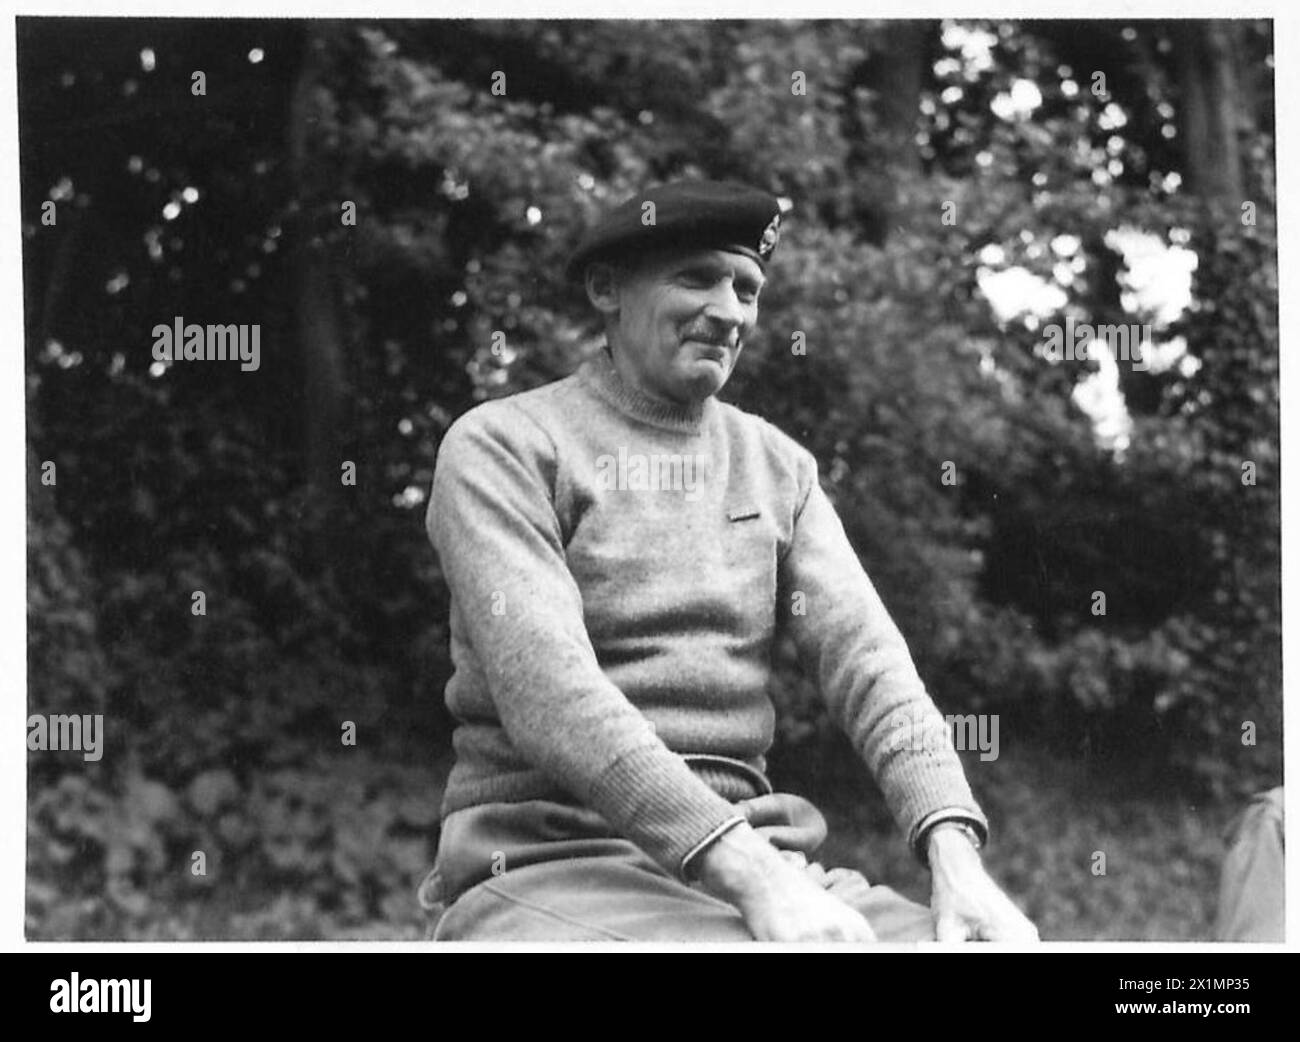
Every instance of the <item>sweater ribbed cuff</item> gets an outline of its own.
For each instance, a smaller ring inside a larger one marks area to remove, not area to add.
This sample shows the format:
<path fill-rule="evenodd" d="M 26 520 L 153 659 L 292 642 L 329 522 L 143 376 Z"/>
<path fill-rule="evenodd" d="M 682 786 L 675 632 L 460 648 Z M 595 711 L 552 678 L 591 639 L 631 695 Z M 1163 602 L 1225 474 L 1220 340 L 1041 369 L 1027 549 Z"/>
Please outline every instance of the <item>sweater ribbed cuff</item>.
<path fill-rule="evenodd" d="M 685 861 L 726 823 L 737 817 L 736 808 L 701 781 L 680 758 L 661 744 L 640 747 L 622 755 L 604 771 L 592 788 L 590 802 L 611 824 L 677 879 L 684 879 Z"/>
<path fill-rule="evenodd" d="M 985 840 L 989 832 L 988 820 L 974 799 L 957 757 L 938 759 L 923 754 L 905 764 L 897 763 L 890 765 L 878 780 L 889 804 L 915 856 L 924 864 L 924 852 L 919 846 L 924 828 L 939 820 L 940 816 L 963 818 L 971 822 Z"/>
<path fill-rule="evenodd" d="M 724 834 L 737 826 L 745 823 L 747 819 L 741 816 L 735 816 L 724 822 L 701 840 L 683 857 L 681 865 L 681 876 L 688 881 L 695 878 L 695 859 L 701 854 L 716 840 Z"/>

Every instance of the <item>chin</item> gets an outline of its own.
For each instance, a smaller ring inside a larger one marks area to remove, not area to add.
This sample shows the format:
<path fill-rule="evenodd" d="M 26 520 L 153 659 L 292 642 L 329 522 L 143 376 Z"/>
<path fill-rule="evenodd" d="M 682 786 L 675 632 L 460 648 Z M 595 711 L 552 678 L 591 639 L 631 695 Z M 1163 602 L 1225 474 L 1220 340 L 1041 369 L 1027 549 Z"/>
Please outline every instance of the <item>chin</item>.
<path fill-rule="evenodd" d="M 709 371 L 700 373 L 693 378 L 684 382 L 690 396 L 698 400 L 708 397 L 717 393 L 724 387 L 730 375 L 729 371 L 719 372 L 711 363 Z"/>

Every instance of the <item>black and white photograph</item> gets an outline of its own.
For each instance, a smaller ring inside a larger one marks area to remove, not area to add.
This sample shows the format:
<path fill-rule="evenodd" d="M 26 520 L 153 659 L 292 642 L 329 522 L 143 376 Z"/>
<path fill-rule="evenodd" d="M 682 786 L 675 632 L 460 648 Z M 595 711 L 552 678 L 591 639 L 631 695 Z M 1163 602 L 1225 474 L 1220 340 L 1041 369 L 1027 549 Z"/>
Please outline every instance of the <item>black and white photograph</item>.
<path fill-rule="evenodd" d="M 1211 17 L 1072 7 L 1073 17 L 973 17 L 956 8 L 862 5 L 857 17 L 750 16 L 454 17 L 192 15 L 16 14 L 16 289 L 25 520 L 25 659 L 25 773 L 22 936 L 14 943 L 401 942 L 425 947 L 815 945 L 823 949 L 969 944 L 1026 951 L 1107 943 L 1280 946 L 1285 940 L 1281 446 L 1275 18 L 1265 10 Z M 1168 999 L 1135 978 L 1133 1002 Z"/>

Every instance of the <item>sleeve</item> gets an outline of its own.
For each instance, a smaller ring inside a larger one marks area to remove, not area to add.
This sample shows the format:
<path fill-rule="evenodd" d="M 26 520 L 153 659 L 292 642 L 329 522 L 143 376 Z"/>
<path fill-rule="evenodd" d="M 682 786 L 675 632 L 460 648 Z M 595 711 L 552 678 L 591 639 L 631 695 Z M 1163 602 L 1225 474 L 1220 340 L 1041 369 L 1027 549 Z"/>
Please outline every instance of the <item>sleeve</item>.
<path fill-rule="evenodd" d="M 923 827 L 945 817 L 964 817 L 987 838 L 988 823 L 971 792 L 945 722 L 924 687 L 900 633 L 863 568 L 834 509 L 817 480 L 815 458 L 799 448 L 799 482 L 803 499 L 796 513 L 791 542 L 780 566 L 781 600 L 802 665 L 816 681 L 832 715 L 869 768 L 913 851 L 922 856 L 918 846 Z"/>
<path fill-rule="evenodd" d="M 438 455 L 428 516 L 428 533 L 439 555 L 457 617 L 483 669 L 499 721 L 517 751 L 680 879 L 686 859 L 737 815 L 734 807 L 700 780 L 656 735 L 651 723 L 601 671 L 585 626 L 580 591 L 567 567 L 553 493 L 556 469 L 554 445 L 544 431 L 520 410 L 490 402 L 466 414 L 446 433 Z"/>

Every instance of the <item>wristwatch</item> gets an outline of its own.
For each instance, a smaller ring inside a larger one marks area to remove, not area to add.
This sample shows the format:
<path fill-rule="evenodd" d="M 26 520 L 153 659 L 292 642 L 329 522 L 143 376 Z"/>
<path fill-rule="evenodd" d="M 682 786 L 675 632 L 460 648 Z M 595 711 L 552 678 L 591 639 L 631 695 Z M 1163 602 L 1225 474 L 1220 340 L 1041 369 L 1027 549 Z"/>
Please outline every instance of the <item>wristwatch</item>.
<path fill-rule="evenodd" d="M 928 829 L 922 839 L 921 851 L 928 868 L 928 854 L 929 840 L 936 830 L 945 827 L 953 828 L 961 832 L 970 842 L 977 852 L 983 848 L 983 841 L 979 832 L 968 822 L 962 819 L 951 818 L 939 821 Z"/>

